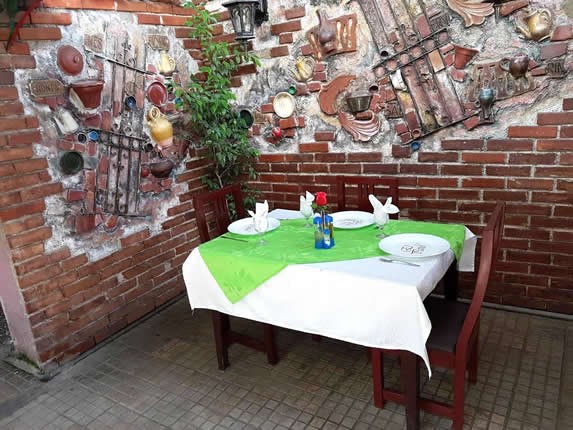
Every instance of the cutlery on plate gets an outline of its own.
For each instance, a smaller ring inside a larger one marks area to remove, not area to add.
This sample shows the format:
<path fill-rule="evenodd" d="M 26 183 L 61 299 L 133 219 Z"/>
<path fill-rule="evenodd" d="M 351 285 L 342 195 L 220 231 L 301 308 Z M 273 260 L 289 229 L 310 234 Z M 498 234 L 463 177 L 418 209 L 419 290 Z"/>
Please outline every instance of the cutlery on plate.
<path fill-rule="evenodd" d="M 396 260 L 388 258 L 380 257 L 379 260 L 383 262 L 391 263 L 395 263 L 407 265 L 416 267 L 420 267 L 420 265 L 418 264 L 413 263 L 405 261 L 400 260 Z"/>
<path fill-rule="evenodd" d="M 226 239 L 238 241 L 244 242 L 248 242 L 247 240 L 243 239 L 236 238 L 225 236 L 220 236 L 221 238 Z"/>

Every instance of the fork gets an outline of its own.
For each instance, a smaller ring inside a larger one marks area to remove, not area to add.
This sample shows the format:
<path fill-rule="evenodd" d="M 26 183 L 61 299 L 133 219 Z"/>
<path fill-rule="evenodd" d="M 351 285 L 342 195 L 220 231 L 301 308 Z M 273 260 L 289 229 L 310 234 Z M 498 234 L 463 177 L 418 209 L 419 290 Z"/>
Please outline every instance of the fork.
<path fill-rule="evenodd" d="M 402 264 L 415 267 L 420 267 L 420 265 L 418 264 L 413 263 L 405 261 L 400 260 L 396 260 L 388 258 L 380 257 L 379 260 L 383 262 L 391 263 L 395 263 Z"/>

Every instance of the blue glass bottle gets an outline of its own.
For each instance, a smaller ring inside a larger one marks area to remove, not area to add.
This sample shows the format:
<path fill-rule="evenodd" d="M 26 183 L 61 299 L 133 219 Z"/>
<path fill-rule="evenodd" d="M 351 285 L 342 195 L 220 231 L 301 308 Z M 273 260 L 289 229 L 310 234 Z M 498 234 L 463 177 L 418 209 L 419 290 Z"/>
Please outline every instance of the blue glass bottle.
<path fill-rule="evenodd" d="M 323 229 L 322 218 L 320 217 L 315 217 L 313 221 L 314 226 L 314 230 L 315 248 L 318 249 L 322 249 L 323 247 Z"/>

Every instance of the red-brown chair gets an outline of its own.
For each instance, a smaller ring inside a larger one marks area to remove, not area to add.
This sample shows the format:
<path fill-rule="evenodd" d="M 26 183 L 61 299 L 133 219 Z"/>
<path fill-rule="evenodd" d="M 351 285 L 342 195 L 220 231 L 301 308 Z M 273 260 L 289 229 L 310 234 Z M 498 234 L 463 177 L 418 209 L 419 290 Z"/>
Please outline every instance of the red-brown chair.
<path fill-rule="evenodd" d="M 421 408 L 435 414 L 451 418 L 453 422 L 452 429 L 457 430 L 463 429 L 465 376 L 467 370 L 469 383 L 477 382 L 478 347 L 480 312 L 490 277 L 494 272 L 503 232 L 504 224 L 505 203 L 498 202 L 483 232 L 479 268 L 473 296 L 470 304 L 430 297 L 424 302 L 433 326 L 427 342 L 427 347 L 431 366 L 454 369 L 453 405 L 421 398 L 419 404 Z M 383 388 L 383 352 L 395 356 L 397 351 L 391 351 L 371 348 L 374 391 L 374 402 L 377 407 L 383 407 L 385 399 L 404 404 L 403 394 Z"/>
<path fill-rule="evenodd" d="M 372 194 L 378 198 L 383 198 L 392 197 L 392 203 L 399 206 L 399 195 L 398 178 L 392 178 L 370 177 L 364 176 L 336 176 L 337 190 L 337 211 L 354 210 L 358 210 L 372 212 L 373 208 L 368 198 L 368 194 Z M 390 215 L 390 218 L 396 219 L 398 215 Z"/>
<path fill-rule="evenodd" d="M 230 211 L 230 205 L 233 205 L 238 218 L 245 218 L 245 212 L 240 184 L 236 184 L 214 191 L 204 192 L 193 197 L 193 204 L 195 209 L 197 225 L 201 243 L 206 242 L 226 232 L 228 226 L 231 222 Z M 274 337 L 274 326 L 264 323 L 264 341 L 259 341 L 250 337 L 231 330 L 229 315 L 216 311 L 212 311 L 212 318 L 218 363 L 218 367 L 222 370 L 229 366 L 228 347 L 235 342 L 266 353 L 268 363 L 275 364 L 279 361 Z M 212 224 L 207 220 L 213 219 Z"/>

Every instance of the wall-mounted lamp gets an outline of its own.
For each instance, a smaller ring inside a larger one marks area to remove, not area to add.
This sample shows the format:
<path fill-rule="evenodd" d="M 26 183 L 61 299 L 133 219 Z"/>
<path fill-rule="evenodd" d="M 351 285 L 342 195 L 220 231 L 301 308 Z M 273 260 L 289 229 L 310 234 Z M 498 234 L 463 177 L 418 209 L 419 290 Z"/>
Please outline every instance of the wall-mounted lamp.
<path fill-rule="evenodd" d="M 229 9 L 231 19 L 236 35 L 236 40 L 244 43 L 248 40 L 254 38 L 255 25 L 259 25 L 268 19 L 267 0 L 232 0 L 222 4 Z"/>

